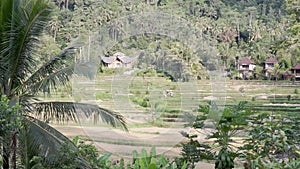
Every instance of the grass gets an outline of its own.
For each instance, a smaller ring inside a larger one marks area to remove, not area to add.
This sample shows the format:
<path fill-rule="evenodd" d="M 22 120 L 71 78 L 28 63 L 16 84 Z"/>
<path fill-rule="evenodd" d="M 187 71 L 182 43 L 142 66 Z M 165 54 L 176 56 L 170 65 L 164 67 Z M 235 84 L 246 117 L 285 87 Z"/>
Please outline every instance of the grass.
<path fill-rule="evenodd" d="M 92 141 L 98 143 L 107 143 L 117 145 L 121 145 L 138 146 L 144 146 L 153 147 L 151 146 L 160 147 L 167 147 L 180 146 L 180 144 L 178 143 L 174 145 L 174 143 L 161 143 L 154 145 L 143 141 L 139 142 L 134 142 L 131 140 L 124 140 L 106 139 L 102 138 L 100 139 L 94 138 L 92 139 L 88 137 L 84 136 L 79 136 L 81 140 L 86 141 Z"/>
<path fill-rule="evenodd" d="M 95 98 L 97 100 L 105 100 L 103 99 L 108 100 L 112 98 L 111 92 L 109 91 L 98 91 L 97 93 L 96 91 Z"/>

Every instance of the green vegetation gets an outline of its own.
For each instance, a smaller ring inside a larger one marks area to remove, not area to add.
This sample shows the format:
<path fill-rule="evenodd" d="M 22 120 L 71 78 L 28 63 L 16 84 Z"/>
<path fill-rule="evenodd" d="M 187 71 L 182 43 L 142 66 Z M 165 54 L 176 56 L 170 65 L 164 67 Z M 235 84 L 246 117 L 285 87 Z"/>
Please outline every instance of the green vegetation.
<path fill-rule="evenodd" d="M 197 115 L 196 120 L 190 125 L 201 133 L 205 130 L 210 130 L 209 134 L 204 138 L 208 141 L 203 142 L 199 142 L 197 133 L 184 133 L 182 134 L 190 140 L 183 144 L 182 155 L 181 160 L 185 160 L 193 164 L 201 160 L 211 160 L 215 161 L 215 168 L 222 169 L 230 169 L 235 167 L 237 163 L 241 164 L 242 163 L 245 169 L 264 168 L 280 168 L 291 169 L 299 166 L 299 138 L 295 136 L 299 134 L 298 125 L 300 115 L 264 113 L 255 112 L 245 107 L 246 102 L 243 102 L 231 108 L 225 108 L 223 111 L 218 109 L 215 104 L 211 103 L 207 106 L 201 106 L 199 115 Z M 213 130 L 207 125 L 213 124 Z"/>
<path fill-rule="evenodd" d="M 245 139 L 243 148 L 241 147 L 244 157 L 247 163 L 245 164 L 253 168 L 257 167 L 260 168 L 293 168 L 299 165 L 299 148 L 296 146 L 299 145 L 299 139 L 295 137 L 299 132 L 296 126 L 298 122 L 299 116 L 295 118 L 288 115 L 274 115 L 270 113 L 262 113 L 258 115 L 248 119 L 251 125 L 247 130 L 249 136 Z M 263 125 L 260 124 L 263 120 Z"/>
<path fill-rule="evenodd" d="M 34 160 L 36 163 L 34 167 L 39 167 L 39 169 L 43 169 L 52 168 L 56 169 L 60 168 L 67 169 L 82 168 L 82 164 L 79 163 L 77 159 L 78 157 L 85 159 L 90 166 L 89 167 L 93 169 L 158 169 L 162 168 L 171 169 L 188 169 L 188 163 L 184 163 L 182 167 L 178 167 L 175 162 L 165 157 L 165 155 L 157 155 L 155 147 L 152 148 L 148 154 L 146 150 L 142 149 L 140 154 L 134 150 L 132 160 L 126 161 L 123 159 L 118 160 L 114 160 L 111 158 L 112 154 L 110 153 L 105 153 L 104 155 L 100 155 L 99 151 L 97 149 L 94 145 L 84 143 L 78 136 L 73 139 L 74 144 L 78 146 L 78 152 L 71 149 L 67 143 L 63 143 L 61 148 L 58 152 L 53 163 L 49 165 L 49 164 L 45 163 L 44 159 L 37 157 Z"/>
<path fill-rule="evenodd" d="M 78 142 L 78 136 L 74 139 L 78 146 L 81 154 L 87 154 L 82 156 L 87 156 L 87 161 L 93 159 L 89 164 L 94 164 L 94 168 L 163 168 L 195 168 L 198 161 L 207 161 L 211 163 L 215 163 L 215 168 L 241 168 L 243 165 L 245 169 L 264 168 L 270 169 L 273 168 L 280 168 L 291 169 L 299 167 L 299 142 L 299 123 L 300 115 L 292 115 L 289 113 L 267 113 L 252 111 L 251 108 L 247 108 L 247 102 L 242 102 L 235 106 L 222 109 L 212 102 L 209 104 L 205 106 L 200 106 L 199 112 L 194 121 L 186 125 L 195 128 L 191 133 L 182 132 L 182 135 L 188 139 L 182 142 L 182 151 L 181 156 L 171 159 L 166 158 L 164 155 L 157 156 L 153 147 L 149 154 L 143 149 L 140 154 L 134 150 L 132 159 L 128 160 L 121 159 L 117 160 L 112 158 L 110 153 L 101 156 L 94 146 L 82 144 L 82 140 Z M 61 157 L 66 159 L 68 162 L 68 158 Z M 64 147 L 61 151 L 65 151 Z"/>
<path fill-rule="evenodd" d="M 190 140 L 188 143 L 183 143 L 183 150 L 182 148 L 183 159 L 187 160 L 193 164 L 192 166 L 195 167 L 194 163 L 202 159 L 211 160 L 215 160 L 215 169 L 230 169 L 234 168 L 234 162 L 235 158 L 239 155 L 236 148 L 238 143 L 234 139 L 239 133 L 239 131 L 243 130 L 247 125 L 246 117 L 251 115 L 251 111 L 245 109 L 245 102 L 241 102 L 239 105 L 221 110 L 212 102 L 207 106 L 201 106 L 199 111 L 204 114 L 197 116 L 194 122 L 190 126 L 198 130 L 202 129 L 207 128 L 206 124 L 207 125 L 211 123 L 214 126 L 215 130 L 208 134 L 206 137 L 207 140 L 212 140 L 212 142 L 208 144 L 198 143 L 200 142 L 196 141 L 197 135 L 185 133 L 181 133 Z"/>
<path fill-rule="evenodd" d="M 167 37 L 164 33 L 158 34 L 140 34 L 131 36 L 124 39 L 119 39 L 129 23 L 130 26 L 130 20 L 115 23 L 115 20 L 129 15 L 133 15 L 145 12 L 151 12 L 155 11 L 169 14 L 178 18 L 186 19 L 191 26 L 200 30 L 199 34 L 195 34 L 196 38 L 200 36 L 206 37 L 217 50 L 217 58 L 224 64 L 226 69 L 234 76 L 237 69 L 237 64 L 238 60 L 244 57 L 248 57 L 254 61 L 257 67 L 252 78 L 259 79 L 268 79 L 263 72 L 264 64 L 265 60 L 270 57 L 275 57 L 278 61 L 276 69 L 271 72 L 272 79 L 282 79 L 282 74 L 300 62 L 299 40 L 299 2 L 296 0 L 279 0 L 275 2 L 256 0 L 251 1 L 223 0 L 216 0 L 212 1 L 202 0 L 172 1 L 160 0 L 137 2 L 116 0 L 112 2 L 108 1 L 88 0 L 90 1 L 80 0 L 73 1 L 65 0 L 54 1 L 57 7 L 50 25 L 46 29 L 55 41 L 51 43 L 61 48 L 67 46 L 71 40 L 81 35 L 87 35 L 98 31 L 99 27 L 106 26 L 110 27 L 109 36 L 118 42 L 112 46 L 110 50 L 99 55 L 104 56 L 108 56 L 118 51 L 134 56 L 140 55 L 137 66 L 138 68 L 147 70 L 150 68 L 160 72 L 163 72 L 176 81 L 180 79 L 184 81 L 189 81 L 189 79 L 204 79 L 209 78 L 205 72 L 206 69 L 212 70 L 214 69 L 209 60 L 202 51 L 191 51 L 190 47 L 177 40 Z M 181 25 L 172 25 L 174 30 L 178 30 L 176 26 Z"/>
<path fill-rule="evenodd" d="M 0 159 L 0 164 L 3 165 L 8 165 L 6 161 L 9 157 L 8 154 L 12 153 L 15 156 L 17 152 L 17 145 L 16 141 L 17 139 L 17 135 L 22 126 L 22 120 L 20 110 L 20 106 L 18 105 L 11 106 L 9 105 L 9 101 L 6 96 L 1 96 L 0 105 L 0 135 L 1 141 L 0 143 L 2 147 L 2 154 L 3 154 Z"/>

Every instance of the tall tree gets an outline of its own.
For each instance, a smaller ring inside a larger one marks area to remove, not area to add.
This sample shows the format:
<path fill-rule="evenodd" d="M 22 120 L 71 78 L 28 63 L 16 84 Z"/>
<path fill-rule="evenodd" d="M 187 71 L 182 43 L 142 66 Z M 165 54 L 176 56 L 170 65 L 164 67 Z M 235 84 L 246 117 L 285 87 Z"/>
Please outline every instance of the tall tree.
<path fill-rule="evenodd" d="M 68 140 L 67 138 L 46 123 L 35 118 L 36 117 L 41 117 L 48 120 L 69 120 L 78 121 L 76 114 L 78 110 L 84 112 L 87 116 L 96 115 L 101 117 L 103 121 L 114 126 L 120 126 L 124 129 L 127 130 L 123 116 L 115 112 L 94 105 L 79 103 L 53 101 L 49 102 L 38 100 L 35 96 L 40 92 L 47 91 L 51 92 L 59 85 L 65 85 L 69 82 L 69 78 L 74 72 L 74 65 L 72 52 L 81 45 L 78 43 L 73 43 L 46 62 L 42 62 L 43 55 L 36 55 L 39 44 L 39 38 L 48 23 L 51 10 L 49 3 L 45 0 L 1 0 L 0 5 L 0 96 L 5 96 L 10 100 L 9 105 L 12 107 L 18 104 L 22 106 L 21 113 L 22 121 L 27 131 L 27 135 L 33 137 L 30 139 L 39 149 L 39 154 L 34 154 L 46 157 L 51 157 L 63 142 Z M 5 145 L 18 145 L 17 141 L 17 137 L 13 137 L 10 144 L 2 144 L 3 169 L 8 169 L 12 165 L 16 169 L 16 155 L 11 153 L 11 147 Z M 21 162 L 28 163 L 30 160 L 27 155 L 27 162 Z M 9 159 L 13 159 L 11 163 Z"/>
<path fill-rule="evenodd" d="M 290 35 L 288 39 L 285 43 L 289 46 L 289 51 L 292 55 L 292 57 L 296 57 L 296 62 L 300 61 L 300 49 L 299 51 L 300 45 L 300 2 L 297 0 L 286 0 L 287 9 L 289 17 L 290 22 L 289 22 L 290 24 L 288 28 L 288 33 L 289 31 Z M 296 64 L 295 62 L 294 64 Z"/>

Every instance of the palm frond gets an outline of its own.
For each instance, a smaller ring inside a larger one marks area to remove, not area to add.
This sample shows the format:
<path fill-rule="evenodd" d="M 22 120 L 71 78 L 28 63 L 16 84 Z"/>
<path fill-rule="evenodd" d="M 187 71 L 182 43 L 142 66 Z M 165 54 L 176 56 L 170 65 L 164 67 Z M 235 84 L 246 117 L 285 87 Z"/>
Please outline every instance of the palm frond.
<path fill-rule="evenodd" d="M 74 143 L 61 133 L 49 125 L 39 120 L 33 118 L 29 116 L 25 116 L 24 120 L 26 128 L 22 131 L 23 137 L 19 139 L 24 141 L 19 144 L 22 146 L 20 150 L 22 151 L 21 155 L 26 158 L 27 156 L 27 162 L 23 160 L 23 165 L 25 164 L 30 165 L 28 159 L 31 159 L 34 155 L 38 155 L 45 158 L 47 163 L 53 163 L 56 158 L 55 158 L 63 143 L 67 143 L 73 151 L 78 151 L 78 150 Z M 90 168 L 89 164 L 85 160 L 80 157 L 77 158 L 81 168 Z"/>
<path fill-rule="evenodd" d="M 43 77 L 41 76 L 39 81 L 32 81 L 29 85 L 28 83 L 29 86 L 24 85 L 22 86 L 22 90 L 26 92 L 25 93 L 21 92 L 24 94 L 30 94 L 34 95 L 38 92 L 40 91 L 46 93 L 56 89 L 58 85 L 59 86 L 63 86 L 69 84 L 70 77 L 73 75 L 77 76 L 78 75 L 90 78 L 91 80 L 95 74 L 89 66 L 89 64 L 83 63 L 82 63 L 74 65 L 74 64 L 64 68 L 61 68 L 55 72 L 48 74 L 44 75 Z"/>
<path fill-rule="evenodd" d="M 45 1 L 32 0 L 30 1 L 23 0 L 18 1 L 13 1 L 12 6 L 10 20 L 6 20 L 3 34 L 6 34 L 1 40 L 0 50 L 0 54 L 3 58 L 2 62 L 6 63 L 7 67 L 5 75 L 8 83 L 8 88 L 12 89 L 22 84 L 27 76 L 28 74 L 32 73 L 33 69 L 36 65 L 36 61 L 32 55 L 34 54 L 37 47 L 38 37 L 42 32 L 47 23 L 49 16 L 51 12 L 48 3 Z"/>
<path fill-rule="evenodd" d="M 60 84 L 65 85 L 69 80 L 70 74 L 71 76 L 74 72 L 73 56 L 72 58 L 71 54 L 75 52 L 76 49 L 83 45 L 82 41 L 77 39 L 73 43 L 63 50 L 57 55 L 55 56 L 47 62 L 43 64 L 29 77 L 28 77 L 24 83 L 21 88 L 23 91 L 32 90 L 31 93 L 35 93 L 40 90 L 47 90 L 51 88 L 56 86 L 56 84 Z"/>
<path fill-rule="evenodd" d="M 73 73 L 74 69 L 74 66 L 73 65 L 66 67 L 55 72 L 51 74 L 46 74 L 40 81 L 36 81 L 32 83 L 29 86 L 25 86 L 27 87 L 22 89 L 25 90 L 26 93 L 29 93 L 34 95 L 38 92 L 41 91 L 45 93 L 46 92 L 50 93 L 50 90 L 54 89 L 58 86 L 61 85 L 66 85 L 69 81 L 69 76 L 70 78 Z"/>
<path fill-rule="evenodd" d="M 21 107 L 20 112 L 21 110 L 22 114 L 27 115 L 28 112 L 32 112 L 33 110 L 32 102 L 33 104 L 33 102 L 37 102 L 41 101 L 39 99 L 34 97 L 33 95 L 29 94 L 23 94 L 25 95 L 21 95 L 19 98 L 19 103 Z"/>
<path fill-rule="evenodd" d="M 17 153 L 19 157 L 18 159 L 20 159 L 20 163 L 19 165 L 23 166 L 25 168 L 31 168 L 30 160 L 35 156 L 37 156 L 40 154 L 39 145 L 37 141 L 35 141 L 33 134 L 30 130 L 29 131 L 28 125 L 24 125 L 20 130 L 18 136 L 18 153 Z"/>
<path fill-rule="evenodd" d="M 0 38 L 0 79 L 0 94 L 4 94 L 5 82 L 5 77 L 8 72 L 7 70 L 8 64 L 9 63 L 5 62 L 5 59 L 3 55 L 5 47 L 3 43 L 8 39 L 9 35 L 5 33 L 10 29 L 8 29 L 9 27 L 8 25 L 10 21 L 13 5 L 13 0 L 7 0 L 5 1 L 0 1 L 0 33 L 1 31 Z"/>
<path fill-rule="evenodd" d="M 33 146 L 38 146 L 41 153 L 45 153 L 42 155 L 47 157 L 54 156 L 59 149 L 61 145 L 63 142 L 67 142 L 71 144 L 72 146 L 73 144 L 72 149 L 76 150 L 76 146 L 65 136 L 52 127 L 47 124 L 46 123 L 39 120 L 33 118 L 29 116 L 25 116 L 24 121 L 27 126 L 27 135 L 30 136 L 30 141 Z"/>
<path fill-rule="evenodd" d="M 33 111 L 35 116 L 40 119 L 48 121 L 73 121 L 77 122 L 80 120 L 77 116 L 80 112 L 84 113 L 87 117 L 94 117 L 96 122 L 100 117 L 102 121 L 111 125 L 114 127 L 120 126 L 122 128 L 127 131 L 126 123 L 124 117 L 118 113 L 104 108 L 102 108 L 97 105 L 81 103 L 67 102 L 39 102 L 33 104 L 34 108 L 35 111 Z"/>
<path fill-rule="evenodd" d="M 76 110 L 76 109 L 73 103 L 71 102 L 41 102 L 37 103 L 34 103 L 33 106 L 33 111 L 31 112 L 32 116 L 34 116 L 44 121 L 55 121 L 64 122 L 73 121 L 77 122 L 78 120 L 75 114 Z"/>

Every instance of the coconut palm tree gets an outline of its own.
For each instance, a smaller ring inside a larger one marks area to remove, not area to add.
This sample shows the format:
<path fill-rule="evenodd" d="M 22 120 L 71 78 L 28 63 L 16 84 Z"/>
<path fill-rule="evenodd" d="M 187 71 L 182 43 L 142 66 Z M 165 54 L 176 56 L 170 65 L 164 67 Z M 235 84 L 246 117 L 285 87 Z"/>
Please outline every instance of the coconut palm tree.
<path fill-rule="evenodd" d="M 271 71 L 271 74 L 275 79 L 276 82 L 278 80 L 280 76 L 283 71 L 278 63 L 275 63 L 274 67 Z"/>
<path fill-rule="evenodd" d="M 51 10 L 49 2 L 45 0 L 1 0 L 0 5 L 0 97 L 5 96 L 10 100 L 9 104 L 12 108 L 15 105 L 21 105 L 21 117 L 23 125 L 22 130 L 27 130 L 21 135 L 25 136 L 22 142 L 17 143 L 17 133 L 13 133 L 9 140 L 9 144 L 0 143 L 2 152 L 0 153 L 3 159 L 3 168 L 7 169 L 11 167 L 16 168 L 16 155 L 9 145 L 15 145 L 14 148 L 18 149 L 21 144 L 23 149 L 29 148 L 33 144 L 38 150 L 38 154 L 27 153 L 23 151 L 19 154 L 28 160 L 20 160 L 26 169 L 32 156 L 39 155 L 51 159 L 62 142 L 69 141 L 66 137 L 46 123 L 42 120 L 57 120 L 61 121 L 68 120 L 78 121 L 76 114 L 79 111 L 84 112 L 87 116 L 96 115 L 100 116 L 103 121 L 114 126 L 119 126 L 127 130 L 124 117 L 117 113 L 94 105 L 79 103 L 54 101 L 48 102 L 40 100 L 35 97 L 39 92 L 50 92 L 54 90 L 60 85 L 65 85 L 70 81 L 70 76 L 74 74 L 74 63 L 72 63 L 72 53 L 82 44 L 77 42 L 70 45 L 51 59 L 44 63 L 40 63 L 42 56 L 37 56 L 37 50 L 39 46 L 39 38 L 50 19 Z M 37 117 L 42 117 L 42 119 L 37 119 Z M 4 138 L 0 138 L 1 143 Z"/>

